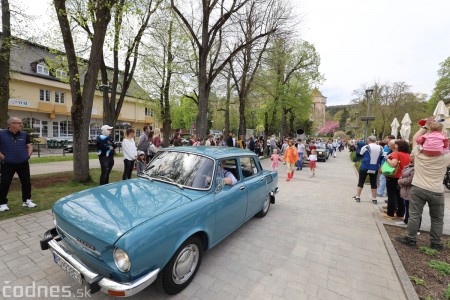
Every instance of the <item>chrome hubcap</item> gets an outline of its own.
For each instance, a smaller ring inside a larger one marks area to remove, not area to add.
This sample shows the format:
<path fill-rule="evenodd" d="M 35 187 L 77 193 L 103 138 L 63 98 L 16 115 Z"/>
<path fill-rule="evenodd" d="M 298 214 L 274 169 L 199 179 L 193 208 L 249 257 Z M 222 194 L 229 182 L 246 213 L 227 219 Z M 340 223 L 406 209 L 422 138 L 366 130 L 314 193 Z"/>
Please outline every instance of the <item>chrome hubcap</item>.
<path fill-rule="evenodd" d="M 268 210 L 270 205 L 270 197 L 268 196 L 265 201 L 263 205 L 263 210 L 265 214 Z"/>
<path fill-rule="evenodd" d="M 188 280 L 193 274 L 197 266 L 199 259 L 199 250 L 196 244 L 191 244 L 186 246 L 178 255 L 174 263 L 172 275 L 174 283 L 178 284 L 182 284 Z"/>

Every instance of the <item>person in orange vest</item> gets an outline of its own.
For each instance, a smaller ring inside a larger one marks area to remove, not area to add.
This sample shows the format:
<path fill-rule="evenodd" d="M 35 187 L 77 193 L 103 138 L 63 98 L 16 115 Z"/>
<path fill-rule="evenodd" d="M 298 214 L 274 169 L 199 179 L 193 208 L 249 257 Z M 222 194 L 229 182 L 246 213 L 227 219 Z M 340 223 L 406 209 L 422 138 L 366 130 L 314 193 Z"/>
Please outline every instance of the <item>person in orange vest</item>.
<path fill-rule="evenodd" d="M 293 177 L 295 168 L 296 168 L 296 164 L 299 159 L 297 148 L 295 146 L 293 141 L 289 139 L 288 145 L 289 145 L 285 152 L 283 157 L 283 161 L 286 163 L 287 171 L 287 177 L 286 181 L 290 181 Z"/>

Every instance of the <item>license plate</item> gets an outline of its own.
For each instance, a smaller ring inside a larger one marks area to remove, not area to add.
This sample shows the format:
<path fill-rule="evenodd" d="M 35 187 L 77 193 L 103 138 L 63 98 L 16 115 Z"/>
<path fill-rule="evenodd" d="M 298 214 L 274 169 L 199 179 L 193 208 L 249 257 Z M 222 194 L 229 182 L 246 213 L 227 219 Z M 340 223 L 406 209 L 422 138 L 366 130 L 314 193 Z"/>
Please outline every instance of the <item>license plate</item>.
<path fill-rule="evenodd" d="M 78 271 L 69 263 L 59 255 L 57 253 L 53 252 L 54 262 L 59 266 L 69 275 L 78 283 L 81 284 L 82 282 L 81 275 L 79 271 Z"/>

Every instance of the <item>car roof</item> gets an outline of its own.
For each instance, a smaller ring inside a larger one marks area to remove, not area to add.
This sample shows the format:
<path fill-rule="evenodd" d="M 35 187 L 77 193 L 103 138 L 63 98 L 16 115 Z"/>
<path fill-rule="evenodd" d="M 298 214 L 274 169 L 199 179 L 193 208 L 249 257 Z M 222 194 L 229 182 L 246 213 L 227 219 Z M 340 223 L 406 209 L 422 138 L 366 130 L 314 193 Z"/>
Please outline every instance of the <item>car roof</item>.
<path fill-rule="evenodd" d="M 166 151 L 187 152 L 199 154 L 208 156 L 215 159 L 219 159 L 236 156 L 256 156 L 255 153 L 247 149 L 243 149 L 234 147 L 220 146 L 183 146 L 181 147 L 172 147 L 162 149 Z"/>

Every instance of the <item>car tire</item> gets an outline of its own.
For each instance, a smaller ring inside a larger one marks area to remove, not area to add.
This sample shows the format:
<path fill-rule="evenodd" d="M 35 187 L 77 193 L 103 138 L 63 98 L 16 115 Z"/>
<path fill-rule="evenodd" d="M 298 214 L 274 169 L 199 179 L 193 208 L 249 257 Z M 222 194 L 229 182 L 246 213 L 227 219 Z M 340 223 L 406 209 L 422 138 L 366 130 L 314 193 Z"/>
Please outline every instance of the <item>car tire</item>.
<path fill-rule="evenodd" d="M 170 295 L 174 295 L 180 292 L 189 285 L 195 276 L 201 264 L 203 253 L 203 245 L 200 239 L 196 236 L 192 236 L 181 245 L 172 257 L 168 264 L 166 265 L 161 273 L 161 285 L 165 292 Z"/>
<path fill-rule="evenodd" d="M 270 208 L 271 202 L 270 195 L 267 195 L 266 199 L 264 201 L 262 209 L 255 215 L 259 218 L 262 218 L 266 216 Z"/>

